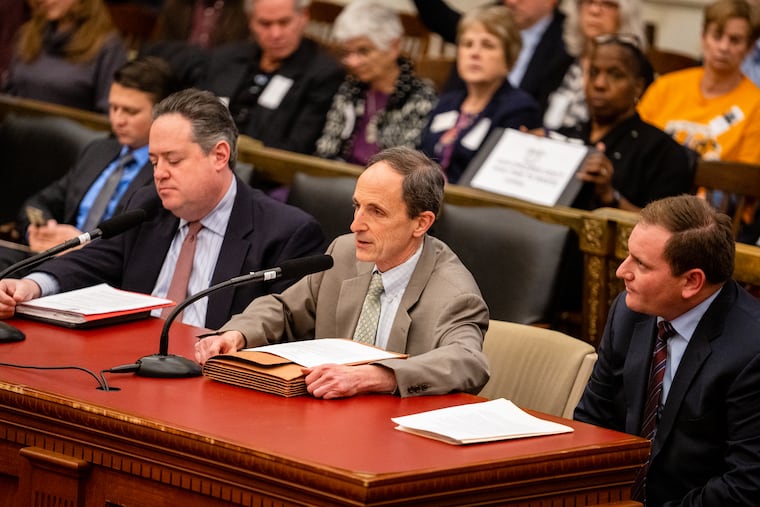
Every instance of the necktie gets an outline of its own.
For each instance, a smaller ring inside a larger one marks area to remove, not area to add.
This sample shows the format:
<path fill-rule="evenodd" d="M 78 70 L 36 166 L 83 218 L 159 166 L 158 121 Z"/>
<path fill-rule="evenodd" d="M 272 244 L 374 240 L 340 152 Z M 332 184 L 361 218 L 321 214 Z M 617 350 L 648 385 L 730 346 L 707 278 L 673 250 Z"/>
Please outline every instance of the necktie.
<path fill-rule="evenodd" d="M 135 160 L 133 153 L 129 152 L 119 159 L 116 169 L 109 175 L 89 211 L 83 227 L 85 231 L 93 230 L 102 220 L 112 196 L 123 176 L 125 168 Z"/>
<path fill-rule="evenodd" d="M 380 296 L 384 290 L 382 282 L 382 278 L 379 272 L 374 272 L 362 308 L 353 339 L 359 342 L 373 345 L 375 341 L 380 313 L 381 307 L 380 300 Z"/>
<path fill-rule="evenodd" d="M 166 298 L 179 303 L 187 297 L 187 290 L 192 268 L 193 260 L 197 243 L 197 236 L 202 226 L 200 221 L 187 223 L 188 231 L 183 241 L 175 266 L 174 273 L 167 294 Z M 173 309 L 170 307 L 163 310 L 161 316 L 166 318 Z"/>
<path fill-rule="evenodd" d="M 662 393 L 663 382 L 667 357 L 667 340 L 677 334 L 668 321 L 660 321 L 658 325 L 658 333 L 653 352 L 647 397 L 642 416 L 642 426 L 640 435 L 651 440 L 655 437 L 659 416 L 659 409 Z M 649 467 L 649 461 L 646 462 L 636 477 L 632 490 L 632 499 L 643 502 L 645 498 L 646 475 Z"/>

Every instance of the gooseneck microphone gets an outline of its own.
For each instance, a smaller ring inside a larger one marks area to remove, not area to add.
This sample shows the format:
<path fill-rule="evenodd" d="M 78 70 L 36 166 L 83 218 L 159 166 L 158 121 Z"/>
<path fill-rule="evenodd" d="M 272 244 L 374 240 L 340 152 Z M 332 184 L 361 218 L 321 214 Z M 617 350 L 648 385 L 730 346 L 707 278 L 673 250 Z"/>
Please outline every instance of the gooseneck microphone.
<path fill-rule="evenodd" d="M 134 209 L 104 221 L 91 231 L 82 234 L 44 251 L 22 260 L 12 265 L 0 273 L 0 279 L 5 278 L 9 275 L 25 268 L 31 267 L 51 258 L 56 255 L 65 251 L 85 244 L 99 238 L 108 239 L 136 226 L 145 221 L 147 215 L 145 211 L 141 209 Z"/>
<path fill-rule="evenodd" d="M 136 226 L 145 221 L 147 216 L 145 211 L 141 209 L 135 209 L 114 217 L 103 222 L 96 228 L 44 251 L 22 260 L 8 267 L 0 273 L 0 280 L 20 270 L 34 266 L 43 262 L 58 254 L 102 237 L 108 239 Z M 25 338 L 24 334 L 16 328 L 0 321 L 0 343 L 10 341 L 19 341 Z"/>
<path fill-rule="evenodd" d="M 178 315 L 188 306 L 201 298 L 224 288 L 255 282 L 274 280 L 280 278 L 297 279 L 306 275 L 330 269 L 333 265 L 333 258 L 329 255 L 317 255 L 307 257 L 283 261 L 280 266 L 250 273 L 236 277 L 212 286 L 197 293 L 184 300 L 175 307 L 165 320 L 160 337 L 159 353 L 144 357 L 136 361 L 137 368 L 135 372 L 139 376 L 162 378 L 177 378 L 197 376 L 201 374 L 201 366 L 194 361 L 181 356 L 168 354 L 169 338 L 169 328 Z"/>

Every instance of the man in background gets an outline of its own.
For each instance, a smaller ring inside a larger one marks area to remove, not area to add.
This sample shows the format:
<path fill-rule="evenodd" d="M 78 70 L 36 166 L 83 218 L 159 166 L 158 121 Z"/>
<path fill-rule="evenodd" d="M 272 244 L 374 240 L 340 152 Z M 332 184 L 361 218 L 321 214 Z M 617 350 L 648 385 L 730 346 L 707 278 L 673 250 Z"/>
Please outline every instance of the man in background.
<path fill-rule="evenodd" d="M 599 358 L 573 417 L 578 420 L 652 439 L 651 456 L 634 483 L 632 498 L 649 506 L 741 506 L 760 505 L 760 390 L 760 303 L 730 278 L 734 267 L 735 246 L 730 218 L 714 210 L 708 203 L 698 197 L 685 195 L 652 202 L 645 207 L 628 240 L 629 253 L 616 272 L 627 288 L 613 303 L 598 352 Z"/>
<path fill-rule="evenodd" d="M 145 186 L 133 193 L 124 210 L 144 209 L 150 218 L 142 224 L 113 238 L 98 240 L 78 250 L 48 261 L 22 280 L 7 279 L 0 281 L 0 318 L 12 316 L 17 302 L 105 282 L 122 289 L 165 297 L 178 302 L 210 286 L 250 272 L 277 266 L 285 260 L 318 253 L 324 249 L 324 240 L 319 223 L 303 211 L 272 199 L 242 182 L 234 174 L 238 132 L 226 107 L 212 93 L 189 89 L 170 95 L 156 106 L 149 139 L 149 159 L 153 166 L 153 185 Z M 183 313 L 183 323 L 216 328 L 240 311 L 256 296 L 279 292 L 291 284 L 291 279 L 230 288 L 188 306 Z"/>
<path fill-rule="evenodd" d="M 86 146 L 75 165 L 62 177 L 27 199 L 19 211 L 17 221 L 20 237 L 24 238 L 33 252 L 39 252 L 78 236 L 84 231 L 93 229 L 98 223 L 113 216 L 137 189 L 152 182 L 153 169 L 148 156 L 148 140 L 152 119 L 153 106 L 176 90 L 169 64 L 160 59 L 146 56 L 127 63 L 115 72 L 109 95 L 109 119 L 113 135 L 93 142 Z M 0 267 L 6 267 L 31 254 L 27 252 L 0 247 Z"/>
<path fill-rule="evenodd" d="M 339 62 L 312 41 L 302 38 L 308 21 L 308 0 L 246 0 L 246 7 L 249 17 L 249 27 L 256 41 L 231 44 L 212 50 L 205 78 L 201 80 L 200 87 L 211 91 L 226 101 L 241 133 L 261 141 L 267 146 L 307 154 L 314 153 L 316 141 L 321 134 L 332 99 L 343 79 L 344 73 Z"/>
<path fill-rule="evenodd" d="M 427 234 L 439 211 L 443 196 L 444 180 L 440 167 L 421 153 L 407 148 L 398 147 L 384 150 L 371 159 L 366 170 L 359 176 L 353 198 L 355 212 L 350 234 L 338 237 L 326 251 L 334 258 L 334 267 L 324 272 L 306 276 L 281 294 L 258 298 L 221 328 L 218 335 L 201 340 L 196 346 L 196 358 L 200 363 L 217 354 L 276 342 L 320 338 L 350 338 L 391 351 L 410 355 L 407 359 L 392 359 L 359 366 L 323 365 L 305 370 L 307 391 L 318 398 L 338 398 L 367 393 L 397 393 L 403 397 L 461 391 L 477 393 L 489 378 L 487 362 L 482 352 L 483 337 L 489 322 L 488 309 L 472 276 L 448 246 Z"/>

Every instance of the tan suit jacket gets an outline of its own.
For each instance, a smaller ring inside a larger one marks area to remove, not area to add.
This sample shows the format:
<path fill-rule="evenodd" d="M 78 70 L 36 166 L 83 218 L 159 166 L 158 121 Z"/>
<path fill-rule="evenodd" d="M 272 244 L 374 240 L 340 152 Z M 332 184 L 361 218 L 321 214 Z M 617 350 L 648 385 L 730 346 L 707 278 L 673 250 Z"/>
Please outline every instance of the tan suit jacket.
<path fill-rule="evenodd" d="M 483 337 L 488 326 L 488 309 L 472 276 L 448 246 L 432 237 L 426 235 L 422 253 L 401 301 L 391 329 L 387 350 L 409 354 L 409 359 L 382 360 L 379 364 L 394 370 L 400 395 L 442 394 L 454 391 L 478 392 L 489 378 L 487 362 L 482 352 Z M 353 336 L 363 301 L 369 285 L 373 263 L 356 261 L 354 235 L 350 234 L 338 237 L 326 250 L 334 259 L 334 267 L 327 271 L 307 276 L 280 294 L 260 297 L 254 300 L 244 312 L 233 317 L 220 331 L 237 330 L 245 335 L 250 346 L 314 338 L 349 338 Z"/>

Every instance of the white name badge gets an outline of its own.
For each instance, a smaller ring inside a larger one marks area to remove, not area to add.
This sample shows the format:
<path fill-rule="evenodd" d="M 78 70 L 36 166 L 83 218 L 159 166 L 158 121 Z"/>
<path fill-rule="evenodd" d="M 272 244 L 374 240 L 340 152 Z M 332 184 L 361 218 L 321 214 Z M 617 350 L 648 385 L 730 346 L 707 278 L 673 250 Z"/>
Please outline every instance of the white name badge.
<path fill-rule="evenodd" d="M 292 79 L 279 75 L 274 75 L 259 97 L 258 104 L 269 109 L 275 109 L 279 107 L 284 97 L 290 89 L 294 82 Z"/>
<path fill-rule="evenodd" d="M 461 139 L 461 144 L 466 148 L 470 150 L 477 150 L 481 145 L 484 139 L 488 133 L 491 125 L 491 120 L 488 118 L 483 118 Z"/>
<path fill-rule="evenodd" d="M 438 114 L 432 119 L 430 130 L 435 133 L 439 132 L 446 131 L 454 127 L 457 121 L 459 115 L 458 111 L 454 110 Z"/>

